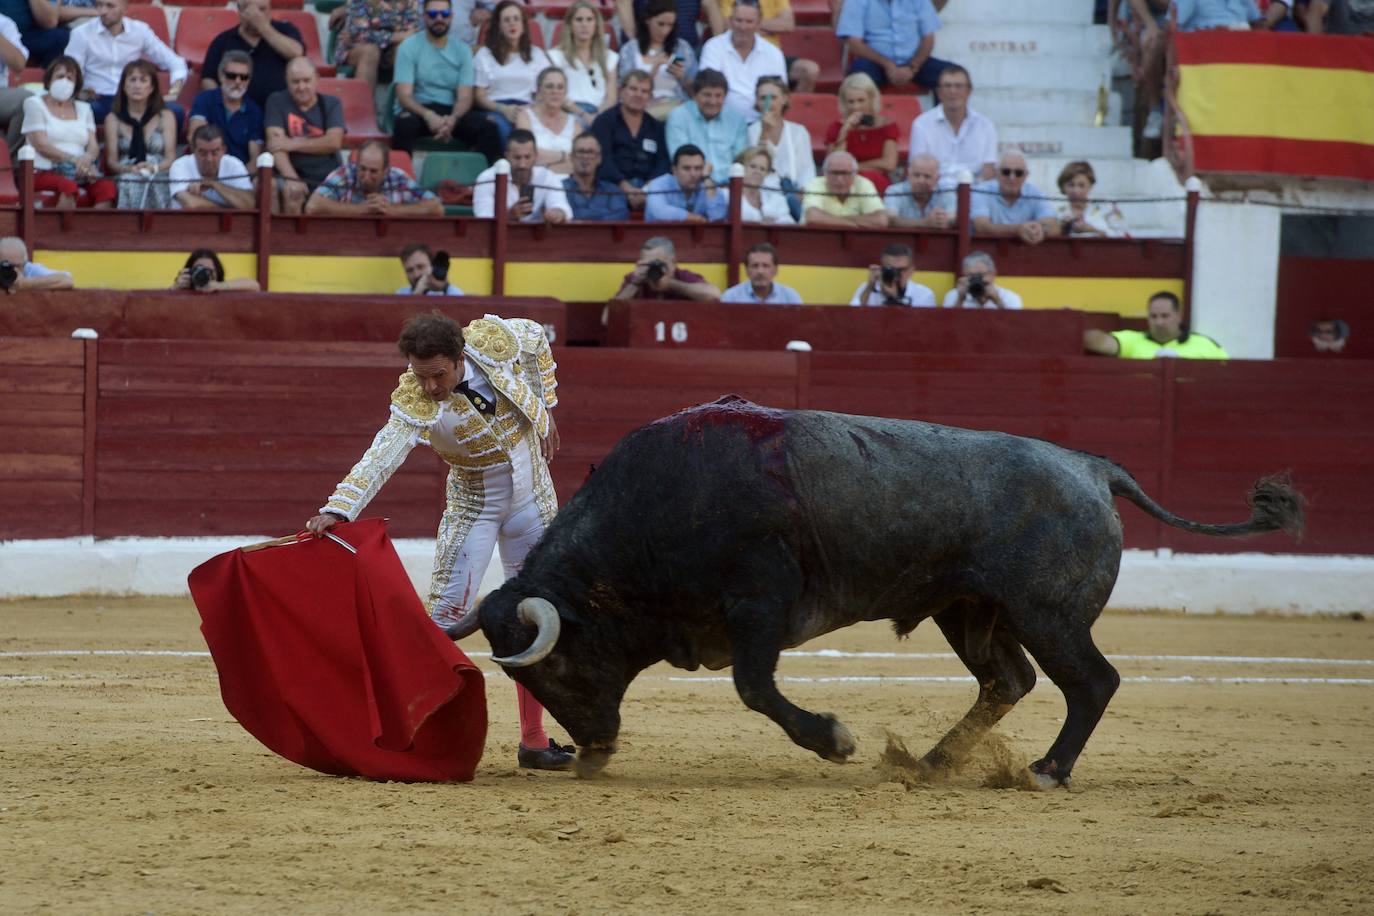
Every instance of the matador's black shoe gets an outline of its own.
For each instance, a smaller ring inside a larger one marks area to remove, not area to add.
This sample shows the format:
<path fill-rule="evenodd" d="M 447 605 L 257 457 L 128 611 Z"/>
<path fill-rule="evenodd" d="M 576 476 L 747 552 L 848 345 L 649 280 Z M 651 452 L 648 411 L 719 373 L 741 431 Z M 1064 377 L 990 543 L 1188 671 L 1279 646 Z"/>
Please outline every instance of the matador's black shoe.
<path fill-rule="evenodd" d="M 522 745 L 518 749 L 518 763 L 520 768 L 560 771 L 572 770 L 574 763 L 574 746 L 560 746 L 550 738 L 548 747 L 540 749 L 529 749 Z"/>

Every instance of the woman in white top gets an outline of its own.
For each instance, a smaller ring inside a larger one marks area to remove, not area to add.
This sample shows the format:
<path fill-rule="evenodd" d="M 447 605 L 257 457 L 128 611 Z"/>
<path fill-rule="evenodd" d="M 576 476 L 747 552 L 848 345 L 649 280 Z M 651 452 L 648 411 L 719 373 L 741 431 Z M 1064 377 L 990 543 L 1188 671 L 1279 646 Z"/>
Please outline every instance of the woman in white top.
<path fill-rule="evenodd" d="M 1113 204 L 1109 211 L 1104 211 L 1089 199 L 1095 183 L 1095 172 L 1087 161 L 1072 161 L 1065 166 L 1058 177 L 1058 186 L 1068 201 L 1058 204 L 1056 216 L 1062 221 L 1064 235 L 1093 236 L 1115 238 L 1129 238 L 1129 232 L 1119 209 Z"/>
<path fill-rule="evenodd" d="M 535 135 L 537 155 L 536 164 L 546 166 L 552 171 L 561 175 L 570 174 L 572 145 L 576 135 L 589 126 L 590 116 L 580 108 L 568 100 L 565 72 L 557 67 L 548 67 L 539 74 L 537 91 L 532 105 L 522 108 L 517 116 L 516 126 L 530 131 Z"/>
<path fill-rule="evenodd" d="M 92 207 L 111 208 L 117 196 L 115 182 L 100 177 L 97 135 L 91 105 L 74 99 L 82 87 L 83 78 L 80 66 L 72 57 L 62 55 L 49 64 L 42 79 L 47 94 L 29 96 L 23 103 L 23 131 L 28 143 L 34 150 L 35 190 L 57 192 L 57 207 L 75 208 L 81 188 L 85 187 Z"/>
<path fill-rule="evenodd" d="M 689 43 L 674 36 L 677 19 L 675 0 L 652 0 L 635 23 L 635 38 L 623 45 L 619 58 L 619 74 L 622 81 L 629 72 L 639 70 L 649 73 L 651 78 L 651 102 L 647 109 L 651 115 L 661 120 L 675 107 L 689 98 L 690 90 L 697 68 L 697 57 Z"/>
<path fill-rule="evenodd" d="M 772 157 L 773 169 L 786 191 L 799 190 L 817 176 L 811 138 L 806 128 L 798 123 L 785 120 L 785 116 L 790 107 L 790 93 L 785 81 L 776 77 L 761 77 L 756 87 L 756 108 L 762 116 L 748 127 L 747 136 L 750 146 L 763 146 Z"/>
<path fill-rule="evenodd" d="M 617 71 L 619 56 L 607 47 L 603 18 L 598 9 L 586 0 L 575 0 L 566 13 L 558 46 L 548 53 L 554 65 L 563 69 L 567 79 L 569 100 L 593 116 L 613 106 L 617 100 Z"/>
<path fill-rule="evenodd" d="M 763 146 L 753 146 L 742 151 L 735 161 L 745 166 L 741 199 L 741 219 L 745 222 L 758 222 L 779 225 L 790 225 L 795 223 L 786 198 L 781 190 L 778 177 L 772 172 L 773 162 L 771 154 Z"/>
<path fill-rule="evenodd" d="M 521 108 L 530 104 L 536 91 L 538 74 L 552 64 L 544 49 L 532 45 L 525 8 L 518 0 L 501 0 L 492 14 L 484 45 L 474 57 L 474 104 L 476 108 L 488 111 L 500 134 L 503 149 Z"/>

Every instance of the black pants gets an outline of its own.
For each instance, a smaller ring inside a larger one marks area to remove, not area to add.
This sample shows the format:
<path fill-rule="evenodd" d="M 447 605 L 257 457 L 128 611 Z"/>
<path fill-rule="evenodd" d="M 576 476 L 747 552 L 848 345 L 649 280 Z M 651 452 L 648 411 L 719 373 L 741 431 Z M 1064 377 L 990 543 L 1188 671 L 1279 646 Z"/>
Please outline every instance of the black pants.
<path fill-rule="evenodd" d="M 466 144 L 484 155 L 490 164 L 503 157 L 499 130 L 486 116 L 485 112 L 471 110 L 457 121 L 452 134 L 453 138 Z M 417 140 L 432 136 L 430 129 L 423 119 L 408 111 L 403 111 L 394 121 L 392 148 L 411 153 Z M 447 116 L 452 112 L 452 106 L 426 104 L 426 108 L 441 116 Z"/>

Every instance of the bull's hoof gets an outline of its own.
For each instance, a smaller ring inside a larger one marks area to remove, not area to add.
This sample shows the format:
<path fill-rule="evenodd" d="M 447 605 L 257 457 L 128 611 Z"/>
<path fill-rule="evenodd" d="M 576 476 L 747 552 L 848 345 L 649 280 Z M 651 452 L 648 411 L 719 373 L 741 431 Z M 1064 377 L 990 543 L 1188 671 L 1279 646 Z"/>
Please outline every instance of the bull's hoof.
<path fill-rule="evenodd" d="M 585 746 L 580 748 L 576 761 L 575 767 L 576 777 L 585 779 L 597 777 L 602 773 L 615 749 L 614 745 L 608 746 Z"/>
<path fill-rule="evenodd" d="M 848 728 L 838 721 L 833 714 L 824 713 L 820 716 L 831 723 L 831 748 L 821 756 L 834 763 L 845 763 L 855 752 L 857 748 L 856 740 Z"/>

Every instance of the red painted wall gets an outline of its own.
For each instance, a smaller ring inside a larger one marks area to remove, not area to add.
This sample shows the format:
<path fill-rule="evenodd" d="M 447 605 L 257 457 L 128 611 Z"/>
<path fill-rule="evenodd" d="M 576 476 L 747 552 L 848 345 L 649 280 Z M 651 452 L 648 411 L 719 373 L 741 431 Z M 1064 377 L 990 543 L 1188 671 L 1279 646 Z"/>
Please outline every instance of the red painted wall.
<path fill-rule="evenodd" d="M 1275 329 L 1275 355 L 1281 357 L 1310 358 L 1332 361 L 1348 359 L 1374 359 L 1374 259 L 1341 259 L 1282 256 L 1279 267 Z M 1319 353 L 1310 342 L 1309 329 L 1314 320 L 1340 318 L 1351 326 L 1351 334 L 1344 349 L 1338 353 Z"/>

